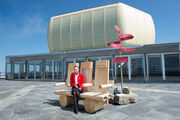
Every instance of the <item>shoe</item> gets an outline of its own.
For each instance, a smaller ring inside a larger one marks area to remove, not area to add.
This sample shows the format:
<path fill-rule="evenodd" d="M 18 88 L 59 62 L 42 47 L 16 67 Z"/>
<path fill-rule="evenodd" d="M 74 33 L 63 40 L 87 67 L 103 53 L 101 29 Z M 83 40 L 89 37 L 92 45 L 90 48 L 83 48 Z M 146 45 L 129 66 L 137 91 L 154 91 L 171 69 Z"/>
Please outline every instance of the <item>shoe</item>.
<path fill-rule="evenodd" d="M 78 109 L 77 111 L 75 107 L 74 110 L 73 110 L 75 114 L 78 114 Z"/>

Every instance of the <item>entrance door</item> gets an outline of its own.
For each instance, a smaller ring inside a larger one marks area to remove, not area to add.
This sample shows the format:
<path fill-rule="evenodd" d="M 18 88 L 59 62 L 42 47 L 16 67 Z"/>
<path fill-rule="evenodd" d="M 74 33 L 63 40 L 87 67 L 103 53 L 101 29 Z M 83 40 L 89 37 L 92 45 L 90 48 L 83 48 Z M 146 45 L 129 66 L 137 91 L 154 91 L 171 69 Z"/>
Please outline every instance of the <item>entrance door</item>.
<path fill-rule="evenodd" d="M 14 71 L 13 75 L 14 79 L 19 79 L 19 63 L 14 63 L 14 70 L 12 71 Z"/>
<path fill-rule="evenodd" d="M 14 76 L 13 74 L 14 78 L 15 79 L 25 79 L 26 75 L 26 69 L 25 62 L 16 62 L 18 63 L 14 63 Z"/>
<path fill-rule="evenodd" d="M 28 79 L 41 79 L 42 77 L 42 61 L 31 61 L 30 60 L 29 65 L 28 69 L 29 67 L 28 72 Z"/>

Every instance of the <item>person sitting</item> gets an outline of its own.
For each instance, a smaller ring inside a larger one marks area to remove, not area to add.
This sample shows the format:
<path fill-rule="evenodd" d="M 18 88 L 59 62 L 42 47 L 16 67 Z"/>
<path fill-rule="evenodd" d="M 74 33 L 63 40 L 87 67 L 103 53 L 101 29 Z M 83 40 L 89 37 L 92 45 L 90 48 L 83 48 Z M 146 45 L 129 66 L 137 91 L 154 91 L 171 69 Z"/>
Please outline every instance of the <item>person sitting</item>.
<path fill-rule="evenodd" d="M 77 66 L 74 67 L 74 72 L 72 73 L 70 77 L 70 81 L 72 89 L 71 95 L 72 93 L 74 100 L 74 106 L 75 104 L 74 109 L 74 111 L 77 115 L 78 111 L 78 102 L 80 97 L 80 93 L 83 93 L 83 89 L 82 84 L 84 83 L 84 79 L 83 74 L 79 72 L 79 67 Z"/>

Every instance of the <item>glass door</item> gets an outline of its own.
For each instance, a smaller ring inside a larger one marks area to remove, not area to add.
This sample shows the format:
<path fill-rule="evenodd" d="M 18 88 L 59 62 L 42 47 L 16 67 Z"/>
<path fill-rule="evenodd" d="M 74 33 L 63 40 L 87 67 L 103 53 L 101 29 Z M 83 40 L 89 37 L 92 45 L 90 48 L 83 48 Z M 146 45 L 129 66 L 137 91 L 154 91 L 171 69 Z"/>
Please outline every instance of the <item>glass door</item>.
<path fill-rule="evenodd" d="M 132 56 L 131 59 L 131 73 L 132 79 L 141 80 L 139 81 L 144 81 L 144 67 L 143 64 L 144 66 L 144 61 L 142 60 L 144 60 L 143 56 Z"/>
<path fill-rule="evenodd" d="M 42 62 L 40 61 L 31 61 L 30 60 L 29 65 L 28 69 L 29 67 L 28 72 L 28 79 L 41 79 L 42 77 Z"/>
<path fill-rule="evenodd" d="M 45 72 L 45 78 L 48 79 L 52 79 L 53 73 L 53 66 L 52 62 L 53 64 L 52 60 L 48 60 L 46 61 Z"/>
<path fill-rule="evenodd" d="M 19 79 L 19 63 L 14 63 L 14 74 L 13 72 L 14 79 Z"/>
<path fill-rule="evenodd" d="M 26 67 L 25 63 L 19 63 L 20 70 L 19 68 L 20 72 L 20 77 L 19 75 L 20 79 L 25 79 L 26 75 Z"/>
<path fill-rule="evenodd" d="M 162 77 L 162 60 L 161 55 L 148 55 L 148 68 L 149 78 L 155 80 L 163 78 Z"/>
<path fill-rule="evenodd" d="M 35 79 L 41 79 L 42 77 L 42 62 L 35 62 Z"/>
<path fill-rule="evenodd" d="M 35 72 L 34 68 L 35 69 L 34 63 L 33 62 L 29 62 L 29 66 L 28 69 L 29 67 L 28 74 L 28 79 L 34 79 L 35 77 L 34 72 L 35 74 L 34 70 Z"/>
<path fill-rule="evenodd" d="M 62 79 L 63 77 L 63 65 L 62 60 L 55 60 L 54 63 L 54 79 Z"/>
<path fill-rule="evenodd" d="M 25 62 L 16 62 L 18 63 L 14 63 L 14 76 L 13 74 L 14 78 L 15 79 L 25 79 L 26 75 L 26 67 Z"/>

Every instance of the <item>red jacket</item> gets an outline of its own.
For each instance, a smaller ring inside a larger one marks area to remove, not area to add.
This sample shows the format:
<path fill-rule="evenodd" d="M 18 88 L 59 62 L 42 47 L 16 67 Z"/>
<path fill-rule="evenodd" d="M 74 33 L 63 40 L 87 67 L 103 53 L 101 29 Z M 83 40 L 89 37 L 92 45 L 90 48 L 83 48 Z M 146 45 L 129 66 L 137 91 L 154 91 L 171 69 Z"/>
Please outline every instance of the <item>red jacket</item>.
<path fill-rule="evenodd" d="M 82 88 L 84 87 L 80 86 L 84 83 L 84 78 L 82 73 L 79 73 L 78 78 L 78 83 L 81 89 Z M 75 73 L 73 72 L 70 77 L 70 82 L 72 87 L 76 86 L 75 85 Z"/>

